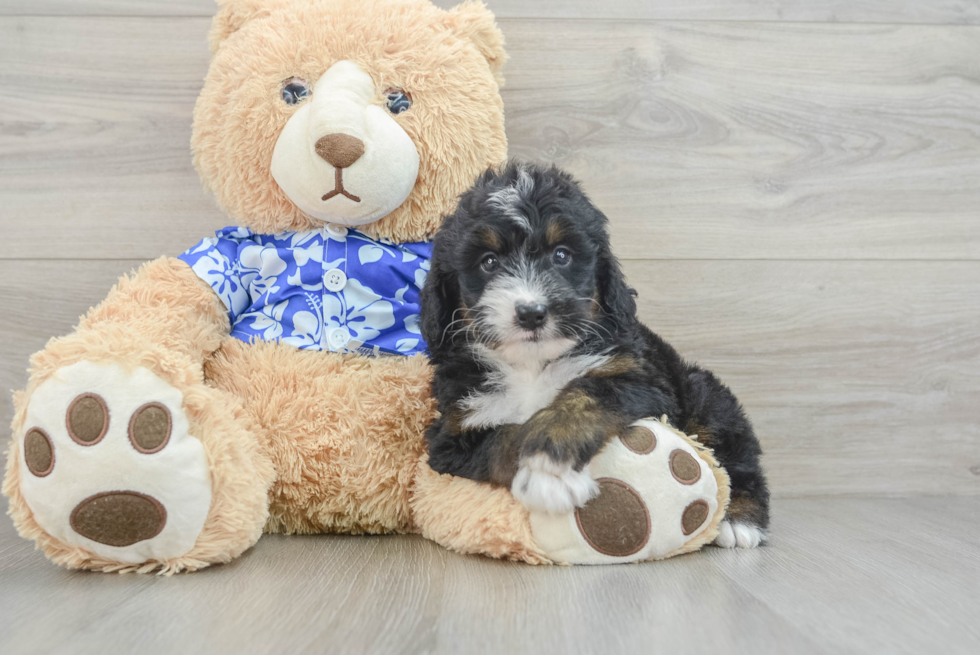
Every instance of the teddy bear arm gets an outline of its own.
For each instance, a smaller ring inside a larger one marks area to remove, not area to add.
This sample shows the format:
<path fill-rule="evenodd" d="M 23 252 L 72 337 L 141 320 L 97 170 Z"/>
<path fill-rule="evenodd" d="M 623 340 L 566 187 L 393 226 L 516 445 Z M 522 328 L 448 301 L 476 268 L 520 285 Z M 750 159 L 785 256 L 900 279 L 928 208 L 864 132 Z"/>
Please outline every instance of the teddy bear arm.
<path fill-rule="evenodd" d="M 217 349 L 231 330 L 226 310 L 216 294 L 182 261 L 171 258 L 161 258 L 144 265 L 131 275 L 123 276 L 102 302 L 91 309 L 81 320 L 73 333 L 50 341 L 45 348 L 31 357 L 31 381 L 27 393 L 59 369 L 80 361 L 107 361 L 146 367 L 173 383 L 190 382 L 189 375 L 196 379 L 201 377 L 204 358 Z"/>

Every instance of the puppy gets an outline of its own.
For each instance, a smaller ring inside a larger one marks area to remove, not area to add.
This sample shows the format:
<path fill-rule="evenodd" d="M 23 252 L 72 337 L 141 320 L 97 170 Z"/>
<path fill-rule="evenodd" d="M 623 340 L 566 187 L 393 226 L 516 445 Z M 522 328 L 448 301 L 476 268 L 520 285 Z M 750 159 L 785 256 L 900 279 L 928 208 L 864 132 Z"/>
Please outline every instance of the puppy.
<path fill-rule="evenodd" d="M 710 448 L 731 477 L 731 503 L 715 544 L 726 547 L 755 547 L 765 540 L 770 496 L 760 461 L 761 447 L 737 399 L 713 374 L 683 360 L 672 347 L 637 320 L 635 299 L 609 246 L 606 219 L 570 176 L 558 170 L 511 162 L 498 171 L 487 171 L 465 195 L 436 237 L 430 272 L 422 293 L 421 326 L 436 371 L 432 387 L 442 415 L 426 431 L 430 467 L 437 471 L 508 487 L 525 506 L 561 513 L 585 504 L 598 492 L 587 466 L 607 441 L 639 418 L 663 416 Z"/>

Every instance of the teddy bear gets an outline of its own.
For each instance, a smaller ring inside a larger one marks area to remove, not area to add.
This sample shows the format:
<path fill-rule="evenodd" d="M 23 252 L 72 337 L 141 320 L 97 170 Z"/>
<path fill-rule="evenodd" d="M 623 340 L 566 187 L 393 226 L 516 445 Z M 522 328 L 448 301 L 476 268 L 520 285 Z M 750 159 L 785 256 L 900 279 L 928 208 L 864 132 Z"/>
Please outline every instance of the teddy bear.
<path fill-rule="evenodd" d="M 94 570 L 172 573 L 230 561 L 257 542 L 262 533 L 419 533 L 453 550 L 535 563 L 598 563 L 655 559 L 693 550 L 714 538 L 727 503 L 728 478 L 705 448 L 660 420 L 643 420 L 611 442 L 590 465 L 603 493 L 586 507 L 559 516 L 529 512 L 505 489 L 437 474 L 427 466 L 423 432 L 437 412 L 430 391 L 431 373 L 418 323 L 419 297 L 431 256 L 430 238 L 476 175 L 506 159 L 501 70 L 507 57 L 493 15 L 479 2 L 466 2 L 446 12 L 425 0 L 219 0 L 209 37 L 213 58 L 194 112 L 192 151 L 202 181 L 235 223 L 175 257 L 162 257 L 123 277 L 103 301 L 84 316 L 73 333 L 54 340 L 32 357 L 28 387 L 14 396 L 15 414 L 3 488 L 17 529 L 57 564 Z"/>

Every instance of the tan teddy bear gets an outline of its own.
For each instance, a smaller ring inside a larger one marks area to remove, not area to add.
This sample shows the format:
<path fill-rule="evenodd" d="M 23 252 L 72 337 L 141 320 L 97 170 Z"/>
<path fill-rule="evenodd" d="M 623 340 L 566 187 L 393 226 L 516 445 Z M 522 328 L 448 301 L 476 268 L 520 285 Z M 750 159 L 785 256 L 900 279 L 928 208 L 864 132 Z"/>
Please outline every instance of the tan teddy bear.
<path fill-rule="evenodd" d="M 53 340 L 32 358 L 29 387 L 15 395 L 15 419 L 3 489 L 20 534 L 36 540 L 51 560 L 75 568 L 176 572 L 230 560 L 255 543 L 262 533 L 421 533 L 455 550 L 533 562 L 597 562 L 657 558 L 696 548 L 713 538 L 727 502 L 727 478 L 707 452 L 661 422 L 646 421 L 602 452 L 590 468 L 609 480 L 598 500 L 568 516 L 529 515 L 507 491 L 433 473 L 425 464 L 424 429 L 434 416 L 429 367 L 418 327 L 418 302 L 431 250 L 428 241 L 474 177 L 507 156 L 501 99 L 503 39 L 490 12 L 472 1 L 445 12 L 424 0 L 220 0 L 210 37 L 213 60 L 195 110 L 192 148 L 202 180 L 239 227 L 219 231 L 179 257 L 152 261 L 121 281 L 66 337 Z M 689 454 L 687 481 L 670 472 L 677 449 Z"/>

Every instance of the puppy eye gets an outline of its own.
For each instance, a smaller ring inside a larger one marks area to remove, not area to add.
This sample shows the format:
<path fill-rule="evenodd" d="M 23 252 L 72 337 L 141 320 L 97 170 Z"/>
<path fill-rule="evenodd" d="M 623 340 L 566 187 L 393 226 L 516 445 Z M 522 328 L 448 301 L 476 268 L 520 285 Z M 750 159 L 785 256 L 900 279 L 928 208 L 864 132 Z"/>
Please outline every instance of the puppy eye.
<path fill-rule="evenodd" d="M 281 91 L 281 98 L 286 104 L 291 106 L 296 105 L 311 95 L 311 90 L 309 84 L 304 80 L 296 77 L 292 77 L 283 81 Z"/>
<path fill-rule="evenodd" d="M 398 88 L 391 88 L 384 92 L 387 99 L 386 106 L 391 113 L 396 115 L 408 110 L 412 105 L 412 99 L 410 94 Z"/>
<path fill-rule="evenodd" d="M 553 261 L 556 266 L 566 266 L 572 262 L 572 254 L 567 248 L 559 247 L 554 252 L 552 258 Z"/>
<path fill-rule="evenodd" d="M 480 266 L 483 271 L 487 273 L 493 273 L 499 266 L 499 261 L 495 254 L 486 254 L 480 262 Z"/>

